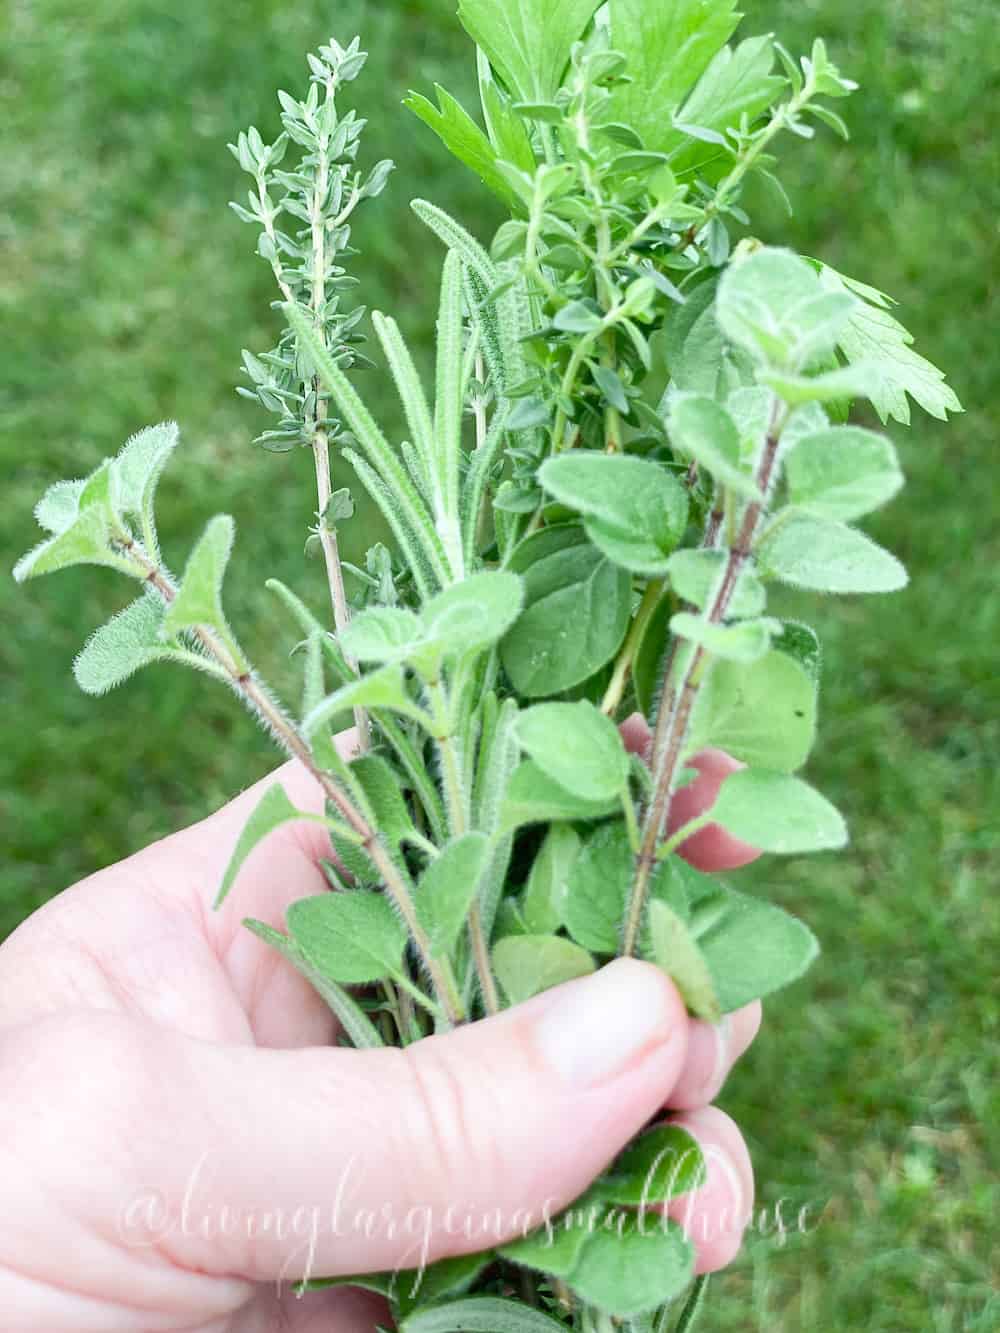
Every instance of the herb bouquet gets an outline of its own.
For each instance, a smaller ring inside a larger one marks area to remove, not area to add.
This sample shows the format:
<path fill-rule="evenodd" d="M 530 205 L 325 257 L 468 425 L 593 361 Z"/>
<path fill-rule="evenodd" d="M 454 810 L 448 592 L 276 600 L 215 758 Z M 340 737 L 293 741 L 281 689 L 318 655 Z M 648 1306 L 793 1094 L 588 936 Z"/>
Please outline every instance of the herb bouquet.
<path fill-rule="evenodd" d="M 677 850 L 708 822 L 769 853 L 800 853 L 843 846 L 848 836 L 838 811 L 797 775 L 815 739 L 819 644 L 809 627 L 767 614 L 770 584 L 848 594 L 896 591 L 907 582 L 903 567 L 853 525 L 896 493 L 902 479 L 893 446 L 880 434 L 845 423 L 852 399 L 867 399 L 881 418 L 908 421 L 908 394 L 936 417 L 960 407 L 938 371 L 914 352 L 885 295 L 822 264 L 752 238 L 740 195 L 751 174 L 780 189 L 773 150 L 778 137 L 811 138 L 818 123 L 847 135 L 833 104 L 852 91 L 819 42 L 798 62 L 768 35 L 727 46 L 739 19 L 730 0 L 461 0 L 460 17 L 475 43 L 484 128 L 443 88 L 407 103 L 511 213 L 487 246 L 431 201 L 411 205 L 443 247 L 435 383 L 430 397 L 393 318 L 373 312 L 374 337 L 405 410 L 409 440 L 390 443 L 355 386 L 365 311 L 351 299 L 354 214 L 385 188 L 392 163 L 361 167 L 363 124 L 340 100 L 366 62 L 357 40 L 311 54 L 308 96 L 279 95 L 284 132 L 270 145 L 252 128 L 230 146 L 253 183 L 237 214 L 259 230 L 258 252 L 273 269 L 284 327 L 273 351 L 243 354 L 247 395 L 275 416 L 260 445 L 312 453 L 319 499 L 313 536 L 324 558 L 332 612 L 318 613 L 273 579 L 304 669 L 302 708 L 292 713 L 256 671 L 223 612 L 222 585 L 234 537 L 231 517 L 212 518 L 177 580 L 160 558 L 153 499 L 178 432 L 172 423 L 144 429 L 86 479 L 52 485 L 35 511 L 48 537 L 15 567 L 20 580 L 83 562 L 111 566 L 140 584 L 139 597 L 93 636 L 74 665 L 80 687 L 101 694 L 151 661 L 177 661 L 224 682 L 322 787 L 335 859 L 326 868 L 333 892 L 293 904 L 284 934 L 252 919 L 244 923 L 310 978 L 355 1047 L 402 1044 L 516 1003 L 624 953 L 652 961 L 672 977 L 692 1014 L 712 1020 L 799 977 L 818 951 L 809 929 L 782 911 L 691 869 Z M 388 1293 L 404 1333 L 598 1331 L 625 1320 L 634 1333 L 690 1326 L 698 1300 L 690 1243 L 676 1223 L 642 1228 L 634 1210 L 694 1188 L 703 1169 L 693 1139 L 663 1126 L 640 1136 L 563 1219 L 488 1253 L 436 1263 L 410 1281 L 355 1278 Z M 708 813 L 678 826 L 675 797 L 696 774 L 691 758 L 714 746 L 741 760 Z M 339 545 L 355 507 L 350 488 L 332 486 L 331 463 L 376 503 L 393 538 L 352 567 Z M 244 858 L 279 824 L 304 818 L 279 785 L 270 788 L 242 833 L 216 904 L 231 890 Z M 639 709 L 653 728 L 647 763 L 627 753 L 617 724 Z M 354 720 L 359 753 L 345 761 L 331 738 Z"/>

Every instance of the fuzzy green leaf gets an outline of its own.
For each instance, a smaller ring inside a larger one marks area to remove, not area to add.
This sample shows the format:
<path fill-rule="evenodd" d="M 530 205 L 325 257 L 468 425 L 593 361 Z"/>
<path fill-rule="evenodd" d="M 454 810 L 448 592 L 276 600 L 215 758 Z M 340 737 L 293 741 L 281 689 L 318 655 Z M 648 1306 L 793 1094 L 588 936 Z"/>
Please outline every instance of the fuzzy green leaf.
<path fill-rule="evenodd" d="M 551 496 L 582 514 L 587 535 L 608 558 L 631 571 L 653 576 L 665 573 L 667 559 L 682 538 L 687 523 L 688 503 L 684 488 L 677 479 L 658 464 L 639 459 L 578 451 L 548 460 L 537 473 L 540 483 Z"/>
<path fill-rule="evenodd" d="M 129 570 L 122 558 L 109 549 L 110 515 L 104 507 L 96 506 L 80 513 L 76 519 L 61 532 L 40 544 L 20 559 L 13 569 L 13 577 L 17 582 L 81 564 L 94 564 Z M 50 509 L 49 516 L 55 518 Z"/>
<path fill-rule="evenodd" d="M 760 491 L 751 477 L 741 470 L 740 436 L 736 424 L 725 407 L 706 396 L 690 394 L 679 394 L 671 401 L 667 423 L 671 441 L 675 448 L 696 461 L 720 484 L 750 499 L 761 499 Z"/>
<path fill-rule="evenodd" d="M 35 507 L 34 513 L 39 526 L 54 535 L 59 535 L 72 525 L 79 513 L 80 497 L 85 485 L 85 479 L 57 481 L 48 487 Z"/>
<path fill-rule="evenodd" d="M 790 372 L 763 369 L 758 372 L 760 382 L 770 388 L 792 407 L 813 403 L 841 403 L 856 398 L 869 398 L 877 392 L 878 380 L 874 362 L 858 361 L 857 363 L 812 376 L 794 374 Z"/>
<path fill-rule="evenodd" d="M 129 438 L 112 464 L 117 475 L 117 493 L 120 512 L 138 517 L 148 534 L 153 529 L 153 504 L 157 485 L 164 468 L 178 441 L 178 425 L 174 422 L 164 422 L 140 431 Z"/>
<path fill-rule="evenodd" d="M 600 1202 L 581 1203 L 572 1206 L 562 1215 L 504 1247 L 500 1252 L 503 1257 L 530 1269 L 562 1278 L 567 1278 L 577 1265 L 584 1246 L 607 1210 Z"/>
<path fill-rule="evenodd" d="M 654 899 L 648 907 L 649 958 L 673 980 L 689 1011 L 697 1017 L 715 1023 L 721 1019 L 723 1011 L 710 970 L 684 919 L 668 904 Z"/>
<path fill-rule="evenodd" d="M 783 910 L 749 895 L 738 893 L 693 871 L 700 885 L 689 892 L 690 912 L 688 927 L 711 974 L 722 1012 L 732 1012 L 793 982 L 805 972 L 819 952 L 815 937 L 803 923 Z"/>
<path fill-rule="evenodd" d="M 203 626 L 211 628 L 223 638 L 244 671 L 246 666 L 236 647 L 222 608 L 222 586 L 234 538 L 234 521 L 229 515 L 218 515 L 210 521 L 190 556 L 177 594 L 166 610 L 163 622 L 163 633 L 170 638 L 185 630 Z"/>
<path fill-rule="evenodd" d="M 709 605 L 710 598 L 720 585 L 728 562 L 727 552 L 715 550 L 694 550 L 686 549 L 677 552 L 670 558 L 668 570 L 671 583 L 676 593 L 685 601 L 701 609 Z M 765 610 L 766 594 L 764 587 L 752 569 L 743 570 L 731 599 L 727 614 L 736 618 L 758 616 Z"/>
<path fill-rule="evenodd" d="M 550 827 L 536 856 L 521 898 L 521 907 L 526 933 L 547 934 L 555 931 L 563 924 L 563 913 L 570 873 L 582 846 L 581 838 L 569 824 L 554 823 Z"/>
<path fill-rule="evenodd" d="M 335 982 L 321 974 L 304 956 L 293 940 L 264 923 L 251 918 L 244 918 L 242 925 L 274 948 L 308 980 L 333 1013 L 356 1049 L 376 1049 L 384 1045 L 378 1032 L 359 1004 Z"/>
<path fill-rule="evenodd" d="M 679 612 L 670 619 L 670 628 L 672 633 L 698 645 L 714 656 L 736 662 L 752 662 L 762 657 L 768 650 L 773 634 L 780 633 L 781 623 L 769 617 L 745 621 L 732 625 L 720 625 L 686 612 Z"/>
<path fill-rule="evenodd" d="M 231 889 L 242 866 L 255 847 L 279 827 L 287 823 L 303 821 L 324 823 L 323 818 L 300 810 L 294 806 L 281 785 L 276 782 L 266 790 L 242 829 L 224 874 L 213 908 L 218 909 Z"/>
<path fill-rule="evenodd" d="M 731 774 L 723 782 L 711 811 L 711 819 L 734 836 L 766 852 L 785 854 L 793 854 L 843 847 L 849 839 L 843 817 L 819 792 L 798 778 L 772 770 L 748 768 Z"/>
<path fill-rule="evenodd" d="M 496 976 L 511 1005 L 518 1004 L 547 989 L 594 971 L 594 962 L 589 953 L 571 941 L 552 935 L 514 935 L 501 940 L 493 947 L 492 960 Z"/>
<path fill-rule="evenodd" d="M 423 724 L 428 724 L 428 718 L 413 701 L 407 691 L 402 668 L 395 664 L 390 664 L 349 683 L 325 698 L 303 718 L 302 729 L 306 737 L 311 737 L 322 727 L 344 712 L 354 708 L 386 709 L 410 717 Z"/>
<path fill-rule="evenodd" d="M 326 893 L 298 900 L 288 908 L 286 919 L 291 936 L 304 955 L 323 975 L 343 984 L 366 984 L 401 974 L 408 933 L 386 897 L 360 888 L 346 892 Z"/>
<path fill-rule="evenodd" d="M 472 575 L 449 587 L 429 601 L 423 611 L 424 641 L 434 645 L 446 656 L 465 657 L 490 647 L 502 638 L 516 622 L 524 602 L 523 579 L 510 572 L 490 571 Z"/>
<path fill-rule="evenodd" d="M 360 784 L 371 816 L 371 824 L 390 842 L 397 845 L 414 832 L 413 822 L 403 792 L 403 785 L 398 774 L 384 758 L 378 755 L 364 754 L 350 762 L 350 771 Z"/>
<path fill-rule="evenodd" d="M 388 663 L 405 661 L 422 638 L 422 626 L 417 614 L 401 608 L 373 607 L 355 615 L 340 635 L 340 642 L 345 652 L 359 661 Z"/>
<path fill-rule="evenodd" d="M 628 627 L 631 611 L 631 581 L 627 572 L 608 561 L 589 541 L 580 525 L 566 524 L 542 530 L 518 546 L 509 567 L 524 578 L 525 610 L 500 645 L 503 664 L 517 692 L 530 698 L 555 694 L 583 682 L 613 658 L 620 647 Z"/>
<path fill-rule="evenodd" d="M 855 426 L 840 426 L 807 437 L 797 443 L 785 462 L 788 497 L 792 504 L 814 516 L 848 522 L 861 517 L 887 502 L 902 487 L 903 479 L 894 447 L 885 437 Z"/>
<path fill-rule="evenodd" d="M 576 1267 L 567 1279 L 573 1291 L 584 1301 L 616 1316 L 638 1315 L 672 1301 L 690 1282 L 694 1261 L 694 1247 L 677 1222 L 654 1214 L 634 1214 L 622 1211 L 594 1232 L 582 1248 Z"/>
<path fill-rule="evenodd" d="M 817 705 L 816 682 L 804 666 L 783 651 L 772 650 L 755 662 L 717 661 L 703 684 L 694 708 L 686 746 L 687 755 L 714 745 L 749 765 L 792 773 L 805 763 L 815 741 Z"/>
<path fill-rule="evenodd" d="M 459 0 L 459 16 L 467 31 L 483 50 L 511 93 L 522 101 L 545 102 L 558 90 L 574 42 L 582 36 L 601 0 Z"/>
<path fill-rule="evenodd" d="M 447 844 L 425 870 L 419 882 L 416 899 L 417 916 L 429 939 L 435 954 L 445 955 L 454 948 L 476 896 L 490 850 L 490 843 L 485 834 L 472 831 Z"/>
<path fill-rule="evenodd" d="M 776 531 L 760 545 L 758 556 L 762 573 L 793 586 L 837 593 L 880 593 L 896 591 L 906 587 L 908 580 L 905 569 L 897 559 L 862 533 L 845 525 L 803 514 L 793 514 L 777 526 Z"/>
<path fill-rule="evenodd" d="M 74 662 L 74 674 L 79 687 L 87 694 L 101 695 L 123 682 L 142 667 L 161 660 L 177 660 L 214 674 L 218 670 L 211 661 L 185 649 L 174 648 L 163 641 L 162 630 L 165 606 L 157 596 L 147 594 L 131 604 L 93 634 Z"/>
<path fill-rule="evenodd" d="M 678 1125 L 658 1125 L 644 1133 L 627 1147 L 595 1183 L 593 1192 L 608 1203 L 636 1206 L 670 1202 L 698 1187 L 704 1182 L 706 1173 L 704 1160 L 697 1141 Z"/>
<path fill-rule="evenodd" d="M 619 806 L 618 800 L 598 802 L 587 800 L 568 791 L 553 780 L 533 760 L 525 760 L 515 770 L 509 782 L 500 813 L 500 830 L 509 830 L 532 823 L 597 819 L 613 813 Z"/>
<path fill-rule="evenodd" d="M 719 284 L 716 305 L 717 318 L 724 334 L 759 361 L 772 366 L 796 369 L 810 362 L 830 356 L 857 302 L 848 292 L 824 292 L 813 266 L 789 250 L 764 246 L 746 259 L 728 266 Z"/>
<path fill-rule="evenodd" d="M 612 801 L 626 789 L 631 763 L 617 727 L 591 703 L 582 700 L 574 703 L 550 703 L 537 705 L 521 713 L 516 720 L 514 732 L 521 747 L 549 777 L 572 794 L 594 802 Z"/>
<path fill-rule="evenodd" d="M 592 833 L 569 873 L 563 915 L 569 933 L 581 945 L 597 953 L 612 954 L 618 950 L 627 892 L 634 874 L 635 860 L 623 822 L 617 821 L 602 826 Z"/>

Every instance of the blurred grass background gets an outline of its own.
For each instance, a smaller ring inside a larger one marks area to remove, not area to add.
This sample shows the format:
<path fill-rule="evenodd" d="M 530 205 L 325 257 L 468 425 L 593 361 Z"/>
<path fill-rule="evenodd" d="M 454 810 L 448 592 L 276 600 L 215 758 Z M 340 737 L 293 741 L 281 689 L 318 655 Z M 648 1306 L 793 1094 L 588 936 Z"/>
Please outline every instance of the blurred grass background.
<path fill-rule="evenodd" d="M 998 514 L 992 395 L 1000 388 L 996 277 L 1000 180 L 995 14 L 984 0 L 764 0 L 748 5 L 747 33 L 774 30 L 794 50 L 821 33 L 862 90 L 846 105 L 854 142 L 785 143 L 783 175 L 797 210 L 790 222 L 762 198 L 755 233 L 797 247 L 893 293 L 921 351 L 946 368 L 969 412 L 946 428 L 917 414 L 912 430 L 894 428 L 910 486 L 868 529 L 907 561 L 914 584 L 897 598 L 802 604 L 826 642 L 822 739 L 809 773 L 850 817 L 854 843 L 845 855 L 768 863 L 744 876 L 814 925 L 825 951 L 807 980 L 770 1002 L 763 1036 L 721 1101 L 746 1127 L 759 1175 L 759 1217 L 740 1261 L 712 1289 L 704 1332 L 868 1329 L 869 1333 L 983 1333 L 1000 1328 L 997 1288 L 998 1148 L 997 817 L 1000 776 Z M 166 554 L 175 567 L 210 514 L 231 511 L 239 529 L 228 600 L 241 636 L 273 679 L 290 684 L 287 627 L 261 582 L 277 574 L 322 606 L 321 569 L 301 556 L 314 499 L 306 455 L 267 456 L 248 446 L 264 417 L 234 395 L 240 349 L 272 346 L 271 277 L 226 203 L 245 189 L 225 142 L 253 120 L 267 137 L 277 133 L 276 87 L 303 88 L 304 53 L 330 36 L 362 35 L 373 56 L 356 96 L 369 121 L 367 160 L 392 155 L 400 169 L 357 231 L 364 301 L 393 312 L 426 355 L 440 251 L 404 205 L 428 194 L 486 238 L 495 221 L 478 186 L 399 105 L 407 90 L 440 81 L 472 104 L 471 55 L 447 0 L 345 0 L 334 8 L 282 0 L 91 0 L 8 0 L 0 67 L 6 130 L 0 162 L 0 324 L 5 331 L 0 377 L 1 543 L 5 569 L 35 541 L 30 509 L 47 482 L 85 473 L 139 426 L 174 416 L 185 444 L 160 492 Z M 80 570 L 20 590 L 0 579 L 4 721 L 0 758 L 0 938 L 43 900 L 77 878 L 206 813 L 273 765 L 273 753 L 228 695 L 197 678 L 156 667 L 106 700 L 83 699 L 71 681 L 71 658 L 88 633 L 126 598 L 111 572 Z M 396 403 L 374 375 L 368 382 L 389 428 L 400 426 Z"/>

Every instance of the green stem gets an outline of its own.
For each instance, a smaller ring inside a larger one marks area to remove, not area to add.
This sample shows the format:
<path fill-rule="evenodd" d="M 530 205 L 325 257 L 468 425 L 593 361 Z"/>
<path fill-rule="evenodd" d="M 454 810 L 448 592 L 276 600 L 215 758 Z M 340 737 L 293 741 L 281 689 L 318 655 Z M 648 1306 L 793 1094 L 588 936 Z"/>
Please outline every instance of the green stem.
<path fill-rule="evenodd" d="M 613 716 L 621 702 L 625 687 L 648 624 L 658 605 L 664 589 L 664 580 L 652 580 L 647 587 L 627 637 L 616 662 L 613 674 L 601 703 L 601 711 L 607 716 Z"/>
<path fill-rule="evenodd" d="M 709 1274 L 703 1274 L 696 1278 L 686 1303 L 673 1333 L 691 1333 L 703 1305 L 705 1293 L 709 1282 Z"/>

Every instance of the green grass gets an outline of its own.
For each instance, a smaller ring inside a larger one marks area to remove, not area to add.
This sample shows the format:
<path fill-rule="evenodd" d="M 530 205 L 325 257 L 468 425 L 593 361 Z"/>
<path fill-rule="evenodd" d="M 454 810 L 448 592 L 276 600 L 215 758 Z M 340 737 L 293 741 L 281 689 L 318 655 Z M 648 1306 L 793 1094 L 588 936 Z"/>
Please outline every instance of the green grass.
<path fill-rule="evenodd" d="M 897 598 L 796 604 L 820 629 L 826 645 L 822 739 L 809 774 L 850 816 L 853 846 L 840 856 L 768 863 L 744 877 L 810 921 L 825 949 L 809 978 L 768 1004 L 768 1022 L 751 1058 L 733 1078 L 722 1102 L 747 1128 L 772 1228 L 759 1227 L 733 1271 L 712 1286 L 704 1332 L 986 1333 L 1000 1326 L 995 1247 L 1000 1010 L 995 981 L 1000 915 L 995 892 L 1000 788 L 998 533 L 990 408 L 1000 375 L 994 270 L 1000 193 L 993 13 L 983 0 L 761 0 L 746 31 L 775 30 L 795 49 L 819 32 L 862 89 L 846 106 L 854 141 L 785 146 L 786 177 L 797 211 L 791 222 L 762 200 L 756 229 L 894 293 L 922 351 L 948 370 L 969 412 L 947 428 L 919 416 L 911 430 L 894 429 L 910 486 L 869 529 L 908 562 L 914 584 Z M 276 679 L 293 682 L 281 649 L 286 627 L 261 580 L 274 573 L 321 603 L 321 572 L 301 556 L 313 499 L 304 455 L 266 456 L 248 447 L 262 420 L 233 394 L 241 346 L 267 347 L 275 326 L 267 270 L 252 254 L 252 234 L 224 206 L 245 187 L 224 142 L 253 119 L 267 136 L 277 130 L 274 88 L 301 86 L 303 52 L 328 37 L 325 7 L 236 0 L 95 0 L 87 18 L 68 0 L 11 7 L 0 67 L 8 118 L 0 174 L 6 214 L 0 219 L 0 323 L 8 330 L 0 375 L 0 454 L 5 482 L 0 537 L 6 567 L 35 540 L 30 507 L 47 481 L 85 472 L 141 424 L 176 416 L 187 444 L 161 490 L 167 556 L 176 564 L 208 515 L 226 509 L 239 525 L 229 602 L 241 636 Z M 155 668 L 107 700 L 84 700 L 71 681 L 71 658 L 88 633 L 125 600 L 111 573 L 76 571 L 20 590 L 0 580 L 4 722 L 0 783 L 6 853 L 0 872 L 0 935 L 64 885 L 208 811 L 270 768 L 274 755 L 228 696 L 197 679 Z M 469 53 L 446 0 L 390 4 L 347 0 L 336 8 L 337 36 L 361 31 L 374 52 L 358 97 L 371 122 L 366 151 L 401 163 L 390 189 L 358 233 L 366 302 L 394 310 L 426 356 L 439 252 L 403 204 L 429 194 L 485 236 L 494 223 L 477 188 L 399 104 L 409 87 L 440 81 L 462 94 L 471 88 Z M 775 1238 L 773 1209 L 783 1197 L 786 1223 L 808 1204 L 808 1233 Z M 395 430 L 399 413 L 387 393 L 382 417 Z"/>

